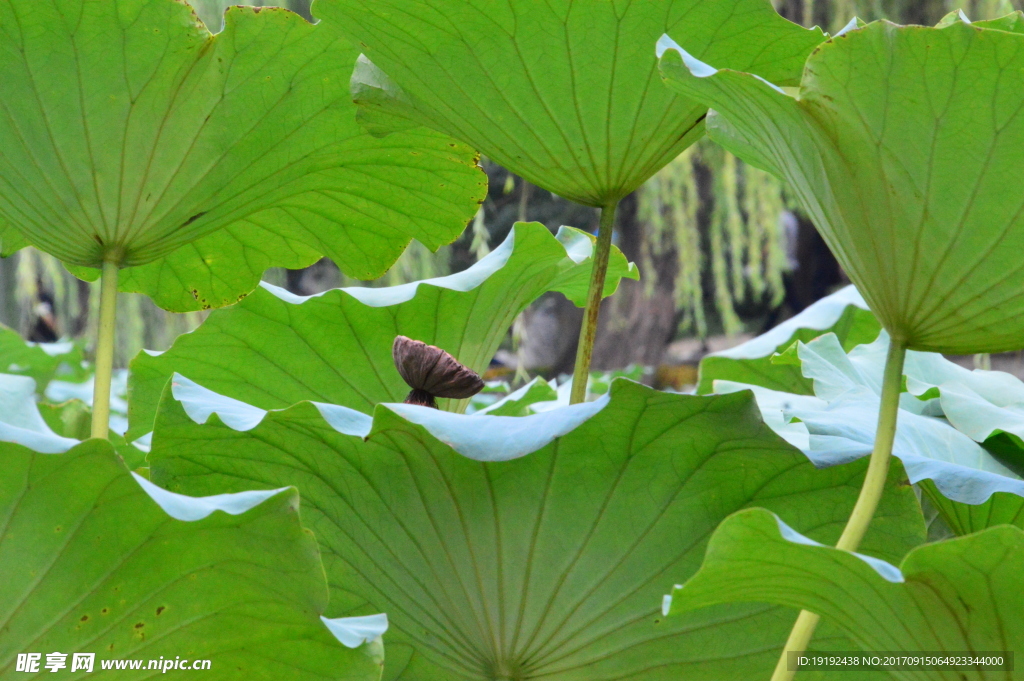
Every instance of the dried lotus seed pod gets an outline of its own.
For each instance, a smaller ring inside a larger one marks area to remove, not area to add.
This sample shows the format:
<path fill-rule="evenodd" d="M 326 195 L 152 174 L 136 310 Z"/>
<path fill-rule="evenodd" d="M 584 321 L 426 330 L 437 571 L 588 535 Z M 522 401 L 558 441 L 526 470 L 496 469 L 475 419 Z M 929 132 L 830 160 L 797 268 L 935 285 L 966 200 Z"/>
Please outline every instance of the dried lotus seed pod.
<path fill-rule="evenodd" d="M 449 353 L 437 347 L 401 335 L 396 337 L 393 346 L 393 358 L 399 373 L 412 390 L 406 398 L 405 403 L 422 405 L 437 408 L 436 397 L 460 399 L 471 397 L 483 388 L 484 383 L 478 374 L 460 363 Z"/>

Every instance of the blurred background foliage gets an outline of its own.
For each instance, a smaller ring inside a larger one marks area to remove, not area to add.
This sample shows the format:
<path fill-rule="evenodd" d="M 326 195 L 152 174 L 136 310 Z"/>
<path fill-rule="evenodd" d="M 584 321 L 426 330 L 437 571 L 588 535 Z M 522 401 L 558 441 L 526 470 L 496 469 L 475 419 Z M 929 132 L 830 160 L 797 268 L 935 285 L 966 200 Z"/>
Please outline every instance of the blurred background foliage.
<path fill-rule="evenodd" d="M 652 366 L 651 382 L 678 387 L 692 381 L 699 356 L 767 329 L 845 283 L 844 276 L 810 223 L 792 209 L 782 183 L 705 141 L 689 149 L 623 202 L 616 229 L 616 244 L 641 267 L 642 282 L 625 281 L 617 295 L 605 302 L 595 353 L 595 369 L 615 369 L 632 365 Z M 549 194 L 485 159 L 481 162 L 491 181 L 488 198 L 461 238 L 433 254 L 415 242 L 384 277 L 369 283 L 348 279 L 327 259 L 303 270 L 269 270 L 266 281 L 306 295 L 341 285 L 385 286 L 449 274 L 467 268 L 503 240 L 516 220 L 539 220 L 553 230 L 563 224 L 594 230 L 597 212 Z M 34 341 L 92 337 L 99 289 L 70 275 L 56 260 L 30 248 L 0 261 L 0 322 Z M 835 31 L 855 16 L 867 21 L 883 18 L 900 23 L 933 24 L 950 11 L 962 8 L 972 20 L 995 17 L 1024 8 L 1024 0 L 773 0 L 777 11 L 796 22 Z M 557 374 L 571 370 L 581 311 L 555 293 L 541 299 L 518 319 L 498 359 L 507 372 Z M 117 363 L 123 367 L 141 348 L 163 350 L 180 334 L 197 327 L 206 313 L 171 314 L 154 307 L 143 295 L 120 296 Z M 228 0 L 191 0 L 199 16 L 214 31 L 219 31 Z M 285 7 L 311 20 L 310 0 L 283 0 L 265 4 Z"/>

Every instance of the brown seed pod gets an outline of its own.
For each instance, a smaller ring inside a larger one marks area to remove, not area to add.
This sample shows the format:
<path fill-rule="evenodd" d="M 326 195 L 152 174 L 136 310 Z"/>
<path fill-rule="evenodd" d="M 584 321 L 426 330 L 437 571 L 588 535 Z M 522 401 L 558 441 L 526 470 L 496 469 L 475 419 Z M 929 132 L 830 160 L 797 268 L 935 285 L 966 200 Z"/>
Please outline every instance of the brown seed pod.
<path fill-rule="evenodd" d="M 393 357 L 395 365 L 403 379 L 412 389 L 404 402 L 437 408 L 436 397 L 458 399 L 471 397 L 483 388 L 484 383 L 478 374 L 460 363 L 449 353 L 437 347 L 401 335 L 396 337 L 393 346 Z"/>

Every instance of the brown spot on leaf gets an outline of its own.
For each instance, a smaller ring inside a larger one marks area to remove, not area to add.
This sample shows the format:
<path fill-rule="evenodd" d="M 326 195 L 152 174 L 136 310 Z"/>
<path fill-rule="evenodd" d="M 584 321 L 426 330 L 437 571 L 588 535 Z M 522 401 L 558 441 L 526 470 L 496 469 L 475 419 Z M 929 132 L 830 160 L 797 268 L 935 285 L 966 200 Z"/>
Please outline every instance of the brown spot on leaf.
<path fill-rule="evenodd" d="M 158 616 L 167 608 L 164 606 L 159 606 L 156 610 L 156 615 Z"/>
<path fill-rule="evenodd" d="M 140 629 L 144 627 L 144 623 L 143 622 L 139 622 L 134 625 L 135 630 L 136 629 Z"/>
<path fill-rule="evenodd" d="M 206 214 L 206 211 L 202 211 L 187 219 L 180 227 L 185 227 L 191 224 Z"/>
<path fill-rule="evenodd" d="M 87 614 L 84 614 L 80 619 L 81 622 L 85 622 L 88 621 L 89 617 Z"/>

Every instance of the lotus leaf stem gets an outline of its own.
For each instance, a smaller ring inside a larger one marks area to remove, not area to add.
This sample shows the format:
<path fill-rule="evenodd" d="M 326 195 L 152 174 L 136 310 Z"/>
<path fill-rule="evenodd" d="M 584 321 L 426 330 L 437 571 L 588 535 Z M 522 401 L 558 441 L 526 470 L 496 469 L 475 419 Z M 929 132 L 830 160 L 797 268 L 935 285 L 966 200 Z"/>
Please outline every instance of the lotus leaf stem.
<path fill-rule="evenodd" d="M 836 546 L 840 549 L 852 552 L 857 550 L 876 511 L 886 482 L 896 429 L 906 348 L 905 344 L 894 339 L 890 344 L 884 371 L 880 406 L 875 440 L 867 471 L 859 496 L 852 513 Z M 789 653 L 802 653 L 806 650 L 819 620 L 819 615 L 806 611 L 801 611 L 788 639 L 772 676 L 772 681 L 790 681 L 796 673 L 788 663 Z"/>
<path fill-rule="evenodd" d="M 115 261 L 105 260 L 102 269 L 98 336 L 95 359 L 95 373 L 91 437 L 96 438 L 107 439 L 109 431 L 110 399 L 113 365 L 119 265 Z"/>
<path fill-rule="evenodd" d="M 570 399 L 571 404 L 583 403 L 586 398 L 589 374 L 600 309 L 608 265 L 614 228 L 617 202 L 613 202 L 602 208 L 595 252 L 593 258 L 592 270 L 583 323 L 581 328 L 574 370 Z"/>

